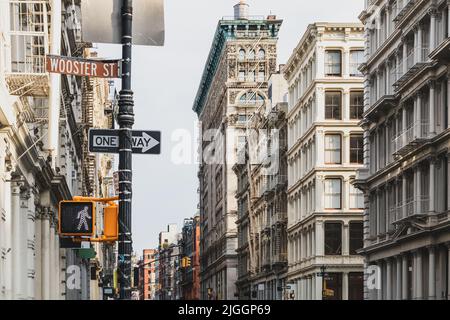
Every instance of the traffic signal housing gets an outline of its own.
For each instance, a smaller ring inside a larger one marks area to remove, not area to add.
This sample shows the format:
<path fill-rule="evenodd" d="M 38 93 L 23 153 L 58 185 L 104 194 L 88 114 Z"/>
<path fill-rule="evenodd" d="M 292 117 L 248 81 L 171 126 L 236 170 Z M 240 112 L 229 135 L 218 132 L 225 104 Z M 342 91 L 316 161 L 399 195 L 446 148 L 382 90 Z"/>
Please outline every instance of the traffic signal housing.
<path fill-rule="evenodd" d="M 103 212 L 104 224 L 104 229 L 103 233 L 105 238 L 111 241 L 116 241 L 118 238 L 118 206 L 114 203 L 110 203 L 104 208 Z"/>
<path fill-rule="evenodd" d="M 183 268 L 187 268 L 191 266 L 191 260 L 190 258 L 186 256 L 187 257 L 183 257 L 181 260 L 181 267 Z"/>
<path fill-rule="evenodd" d="M 63 236 L 93 236 L 95 232 L 95 202 L 91 201 L 62 201 L 59 203 L 58 218 L 58 233 Z"/>

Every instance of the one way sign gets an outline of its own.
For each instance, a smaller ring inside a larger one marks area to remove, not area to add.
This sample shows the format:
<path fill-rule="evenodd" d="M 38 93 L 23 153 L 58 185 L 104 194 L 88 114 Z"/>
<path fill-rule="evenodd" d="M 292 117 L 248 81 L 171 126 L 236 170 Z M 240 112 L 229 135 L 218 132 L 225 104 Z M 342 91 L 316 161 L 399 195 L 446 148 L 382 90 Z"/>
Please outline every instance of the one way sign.
<path fill-rule="evenodd" d="M 89 151 L 95 153 L 119 153 L 119 130 L 103 129 L 89 129 Z M 133 147 L 132 150 L 134 154 L 160 154 L 161 150 L 161 132 L 157 131 L 140 131 L 134 130 L 132 133 L 132 143 Z"/>

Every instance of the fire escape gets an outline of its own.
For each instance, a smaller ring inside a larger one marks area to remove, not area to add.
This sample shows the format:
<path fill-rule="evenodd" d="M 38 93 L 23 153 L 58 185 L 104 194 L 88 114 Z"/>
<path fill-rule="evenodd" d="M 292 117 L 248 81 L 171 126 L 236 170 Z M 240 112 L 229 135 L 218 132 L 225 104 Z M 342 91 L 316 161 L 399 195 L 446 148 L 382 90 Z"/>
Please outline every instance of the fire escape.
<path fill-rule="evenodd" d="M 9 34 L 10 38 L 10 53 L 11 63 L 6 65 L 6 81 L 11 95 L 26 96 L 47 97 L 49 92 L 49 77 L 45 70 L 45 56 L 49 51 L 50 47 L 49 34 L 49 24 L 51 10 L 48 1 L 9 1 L 11 15 L 10 30 Z"/>
<path fill-rule="evenodd" d="M 85 188 L 86 189 L 82 191 L 87 195 L 92 195 L 95 190 L 95 155 L 89 152 L 88 147 L 89 143 L 88 138 L 88 130 L 94 126 L 94 80 L 84 77 L 82 83 L 83 92 L 82 103 L 82 114 L 84 127 L 83 130 L 83 146 L 82 150 L 83 168 L 83 180 Z"/>

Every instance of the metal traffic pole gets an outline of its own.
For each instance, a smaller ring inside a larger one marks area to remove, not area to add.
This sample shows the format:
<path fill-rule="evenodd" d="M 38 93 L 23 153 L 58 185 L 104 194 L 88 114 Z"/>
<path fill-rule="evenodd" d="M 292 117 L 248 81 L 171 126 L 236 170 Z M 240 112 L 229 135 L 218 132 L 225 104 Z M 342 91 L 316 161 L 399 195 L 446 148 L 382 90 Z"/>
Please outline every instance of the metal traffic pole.
<path fill-rule="evenodd" d="M 119 225 L 118 256 L 120 295 L 121 300 L 131 300 L 131 265 L 132 243 L 131 221 L 132 211 L 132 127 L 134 123 L 133 103 L 133 93 L 131 89 L 132 27 L 132 19 L 133 13 L 132 0 L 122 0 L 122 7 L 121 11 L 122 17 L 122 86 L 119 96 L 119 111 L 118 115 L 119 133 Z"/>

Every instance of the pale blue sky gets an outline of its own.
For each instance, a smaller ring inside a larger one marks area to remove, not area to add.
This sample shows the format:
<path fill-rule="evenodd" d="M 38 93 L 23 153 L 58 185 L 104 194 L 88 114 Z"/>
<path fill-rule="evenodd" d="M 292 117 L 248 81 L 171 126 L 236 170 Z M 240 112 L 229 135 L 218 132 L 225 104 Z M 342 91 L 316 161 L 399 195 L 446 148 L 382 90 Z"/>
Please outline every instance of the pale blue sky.
<path fill-rule="evenodd" d="M 197 165 L 176 165 L 171 162 L 171 149 L 174 144 L 171 140 L 172 131 L 180 128 L 188 130 L 194 135 L 196 116 L 192 110 L 193 103 L 218 21 L 221 17 L 233 15 L 233 6 L 239 0 L 165 0 L 166 41 L 164 47 L 134 47 L 133 56 L 132 84 L 135 95 L 135 129 L 162 130 L 162 156 L 134 156 L 133 161 L 134 180 L 133 189 L 133 247 L 141 256 L 143 248 L 157 247 L 159 232 L 166 229 L 167 223 L 177 223 L 180 230 L 184 218 L 194 215 L 197 211 L 198 195 Z M 359 22 L 357 17 L 363 8 L 364 0 L 248 0 L 251 15 L 260 15 L 275 14 L 284 21 L 279 36 L 279 64 L 285 63 L 300 39 L 309 23 L 318 22 Z M 98 49 L 100 57 L 111 58 L 120 58 L 121 48 L 115 45 L 100 45 Z M 194 152 L 198 146 L 194 145 Z"/>

